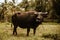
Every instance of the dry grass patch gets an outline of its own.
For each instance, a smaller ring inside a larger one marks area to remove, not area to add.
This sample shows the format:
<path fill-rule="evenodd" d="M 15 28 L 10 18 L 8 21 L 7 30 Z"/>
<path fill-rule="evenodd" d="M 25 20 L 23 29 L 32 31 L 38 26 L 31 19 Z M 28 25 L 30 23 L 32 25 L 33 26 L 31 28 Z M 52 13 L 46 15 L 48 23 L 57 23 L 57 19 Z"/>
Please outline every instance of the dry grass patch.
<path fill-rule="evenodd" d="M 51 36 L 55 34 L 59 34 L 60 36 L 60 30 L 59 32 L 60 28 L 60 25 L 56 23 L 43 23 L 41 26 L 40 24 L 36 31 L 36 35 L 34 37 L 33 32 L 32 28 L 31 30 L 28 38 L 26 35 L 26 29 L 19 28 L 18 26 L 17 31 L 18 34 L 16 36 L 12 35 L 13 30 L 13 26 L 11 29 L 11 23 L 0 23 L 0 40 L 55 40 L 52 38 L 45 38 L 41 36 L 45 35 L 44 36 L 52 34 Z M 50 37 L 50 36 L 49 35 L 49 37 Z"/>

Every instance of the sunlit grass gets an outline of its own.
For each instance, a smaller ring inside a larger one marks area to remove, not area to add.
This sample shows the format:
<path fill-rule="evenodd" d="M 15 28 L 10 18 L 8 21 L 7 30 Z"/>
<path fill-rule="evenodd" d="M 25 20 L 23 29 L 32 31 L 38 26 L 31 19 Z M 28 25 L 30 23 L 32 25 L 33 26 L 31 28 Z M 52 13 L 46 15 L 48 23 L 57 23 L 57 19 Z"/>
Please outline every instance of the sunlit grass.
<path fill-rule="evenodd" d="M 47 38 L 40 37 L 44 34 L 44 35 L 49 34 L 59 34 L 60 33 L 59 29 L 60 31 L 60 25 L 57 23 L 43 23 L 40 25 L 39 26 L 36 31 L 36 35 L 34 37 L 33 32 L 32 28 L 31 30 L 28 38 L 26 35 L 26 29 L 19 28 L 18 26 L 17 31 L 18 34 L 16 36 L 12 35 L 13 30 L 13 26 L 11 29 L 11 23 L 6 23 L 8 22 L 4 23 L 0 23 L 0 40 L 54 40 L 50 38 L 45 39 Z"/>

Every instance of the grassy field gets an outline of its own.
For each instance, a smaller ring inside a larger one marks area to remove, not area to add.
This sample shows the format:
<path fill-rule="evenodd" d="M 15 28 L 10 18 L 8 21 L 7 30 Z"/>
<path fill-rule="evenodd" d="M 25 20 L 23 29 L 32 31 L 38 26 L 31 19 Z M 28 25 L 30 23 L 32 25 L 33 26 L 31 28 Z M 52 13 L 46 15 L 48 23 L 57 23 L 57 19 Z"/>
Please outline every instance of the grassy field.
<path fill-rule="evenodd" d="M 33 32 L 32 28 L 28 37 L 26 35 L 26 29 L 19 28 L 18 26 L 17 31 L 18 34 L 16 36 L 12 35 L 13 29 L 13 27 L 11 27 L 11 23 L 0 23 L 0 40 L 55 40 L 54 38 L 56 36 L 53 36 L 59 34 L 58 35 L 58 39 L 56 39 L 56 40 L 60 40 L 59 37 L 60 39 L 60 25 L 57 23 L 52 23 L 48 22 L 50 23 L 43 23 L 40 25 L 39 26 L 36 31 L 36 35 L 34 37 Z M 48 36 L 49 34 L 50 36 Z M 51 35 L 52 35 L 52 36 L 51 36 Z"/>

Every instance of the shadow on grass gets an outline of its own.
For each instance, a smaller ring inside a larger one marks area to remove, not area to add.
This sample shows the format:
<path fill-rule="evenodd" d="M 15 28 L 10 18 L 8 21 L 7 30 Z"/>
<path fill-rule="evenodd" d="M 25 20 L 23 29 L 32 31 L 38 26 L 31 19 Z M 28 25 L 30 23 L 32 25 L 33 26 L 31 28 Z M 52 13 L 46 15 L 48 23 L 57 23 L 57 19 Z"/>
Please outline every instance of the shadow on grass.
<path fill-rule="evenodd" d="M 43 34 L 42 37 L 46 38 L 50 38 L 56 40 L 60 40 L 60 36 L 57 34 Z"/>
<path fill-rule="evenodd" d="M 13 34 L 10 36 L 21 37 L 30 37 L 23 33 L 20 34 L 14 35 Z"/>

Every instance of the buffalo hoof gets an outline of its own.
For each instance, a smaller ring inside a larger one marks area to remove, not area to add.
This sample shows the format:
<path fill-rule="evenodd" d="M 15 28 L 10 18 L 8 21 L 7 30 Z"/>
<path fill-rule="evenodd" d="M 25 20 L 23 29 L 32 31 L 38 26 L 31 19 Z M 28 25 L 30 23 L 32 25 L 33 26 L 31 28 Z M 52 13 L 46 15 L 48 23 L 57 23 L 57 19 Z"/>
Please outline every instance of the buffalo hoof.
<path fill-rule="evenodd" d="M 17 35 L 17 33 L 13 32 L 13 35 Z"/>
<path fill-rule="evenodd" d="M 29 36 L 28 33 L 27 36 Z"/>

